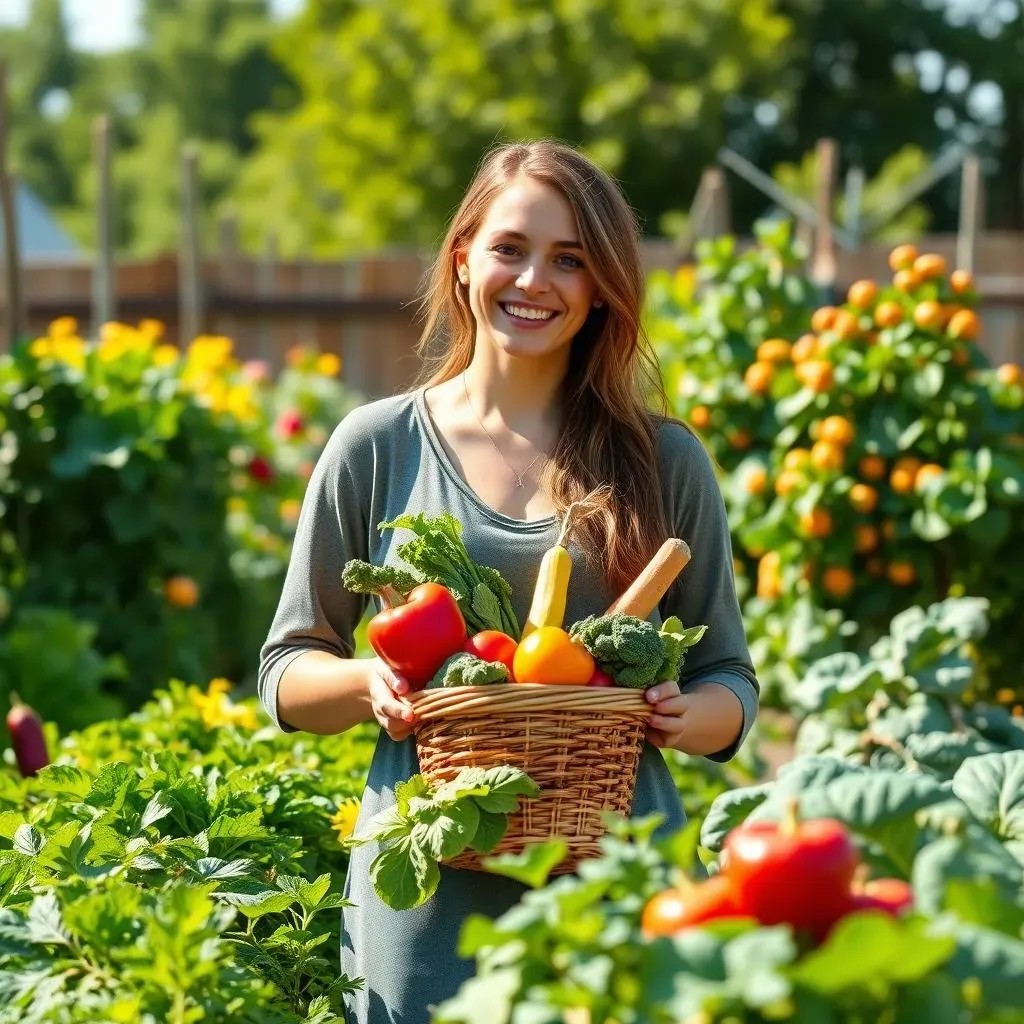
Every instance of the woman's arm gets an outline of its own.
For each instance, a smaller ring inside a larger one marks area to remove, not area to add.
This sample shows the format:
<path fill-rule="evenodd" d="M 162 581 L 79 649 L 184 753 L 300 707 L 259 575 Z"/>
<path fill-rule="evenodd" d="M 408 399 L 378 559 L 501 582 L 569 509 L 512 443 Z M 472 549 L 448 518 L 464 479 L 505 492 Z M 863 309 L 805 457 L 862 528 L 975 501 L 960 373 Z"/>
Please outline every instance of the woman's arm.
<path fill-rule="evenodd" d="M 650 695 L 653 700 L 673 702 L 655 712 L 676 721 L 655 727 L 654 743 L 663 740 L 690 753 L 705 755 L 718 762 L 734 757 L 757 716 L 759 687 L 751 660 L 735 587 L 731 539 L 723 497 L 710 458 L 698 440 L 680 424 L 661 427 L 662 470 L 666 504 L 677 535 L 688 543 L 692 558 L 659 606 L 663 619 L 676 614 L 686 627 L 705 623 L 709 628 L 699 643 L 688 651 L 677 691 L 671 684 L 659 684 Z"/>

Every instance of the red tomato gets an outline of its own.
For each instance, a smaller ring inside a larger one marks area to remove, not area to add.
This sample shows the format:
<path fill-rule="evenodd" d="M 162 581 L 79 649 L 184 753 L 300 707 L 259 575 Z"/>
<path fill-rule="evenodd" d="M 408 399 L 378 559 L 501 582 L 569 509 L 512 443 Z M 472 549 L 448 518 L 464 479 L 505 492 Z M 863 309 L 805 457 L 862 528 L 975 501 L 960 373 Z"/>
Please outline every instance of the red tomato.
<path fill-rule="evenodd" d="M 599 668 L 595 668 L 593 675 L 587 685 L 595 687 L 612 687 L 616 684 L 609 675 Z"/>
<path fill-rule="evenodd" d="M 765 925 L 788 923 L 794 927 L 818 931 L 829 926 L 849 910 L 851 885 L 859 860 L 858 850 L 842 823 L 829 819 L 798 821 L 794 809 L 782 823 L 756 822 L 737 827 L 726 839 L 722 871 L 734 881 L 742 911 Z"/>
<path fill-rule="evenodd" d="M 683 887 L 664 890 L 650 899 L 643 911 L 641 925 L 643 934 L 648 938 L 673 935 L 682 930 L 708 921 L 739 916 L 736 901 L 736 895 L 729 880 L 719 874 L 701 883 L 688 883 Z"/>
<path fill-rule="evenodd" d="M 898 916 L 911 910 L 914 904 L 913 888 L 905 881 L 893 878 L 880 878 L 867 881 L 861 890 L 855 896 L 855 909 L 875 909 L 882 910 L 894 916 Z"/>
<path fill-rule="evenodd" d="M 468 638 L 464 647 L 465 651 L 489 662 L 501 662 L 508 668 L 509 682 L 514 682 L 513 660 L 517 646 L 516 642 L 508 635 L 498 630 L 484 630 Z"/>

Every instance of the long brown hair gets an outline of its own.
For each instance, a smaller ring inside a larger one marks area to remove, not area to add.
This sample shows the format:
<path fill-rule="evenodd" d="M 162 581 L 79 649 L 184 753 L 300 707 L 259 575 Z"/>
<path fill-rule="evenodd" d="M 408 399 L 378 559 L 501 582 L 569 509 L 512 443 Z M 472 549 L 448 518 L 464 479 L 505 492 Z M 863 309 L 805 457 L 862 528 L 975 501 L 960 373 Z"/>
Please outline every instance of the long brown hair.
<path fill-rule="evenodd" d="M 579 518 L 574 537 L 589 557 L 602 556 L 607 584 L 620 591 L 632 581 L 668 534 L 661 496 L 656 430 L 669 411 L 658 365 L 641 321 L 645 286 L 637 219 L 614 180 L 572 147 L 550 139 L 526 143 L 498 145 L 485 155 L 451 223 L 427 278 L 422 301 L 424 324 L 417 348 L 426 362 L 416 386 L 431 387 L 455 377 L 471 363 L 476 328 L 466 295 L 457 278 L 455 254 L 468 248 L 496 194 L 517 176 L 525 174 L 559 191 L 572 207 L 588 264 L 604 304 L 592 311 L 572 342 L 568 371 L 562 386 L 562 428 L 544 478 L 556 511 L 563 516 L 570 505 L 605 484 L 611 495 L 602 513 Z"/>

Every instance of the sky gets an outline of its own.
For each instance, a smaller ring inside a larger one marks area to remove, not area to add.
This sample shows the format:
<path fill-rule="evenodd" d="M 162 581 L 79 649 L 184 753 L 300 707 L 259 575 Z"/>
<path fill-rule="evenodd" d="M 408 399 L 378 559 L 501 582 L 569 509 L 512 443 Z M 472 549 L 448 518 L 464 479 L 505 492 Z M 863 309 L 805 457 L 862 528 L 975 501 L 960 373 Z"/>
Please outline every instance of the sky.
<path fill-rule="evenodd" d="M 119 49 L 132 43 L 136 18 L 139 5 L 138 0 L 64 0 L 64 6 L 67 14 L 73 45 L 77 48 L 99 51 Z M 0 0 L 0 23 L 21 23 L 25 19 L 31 0 Z M 301 8 L 305 0 L 271 0 L 271 6 L 279 15 L 288 15 Z M 98 16 L 97 10 L 103 10 L 102 16 Z"/>

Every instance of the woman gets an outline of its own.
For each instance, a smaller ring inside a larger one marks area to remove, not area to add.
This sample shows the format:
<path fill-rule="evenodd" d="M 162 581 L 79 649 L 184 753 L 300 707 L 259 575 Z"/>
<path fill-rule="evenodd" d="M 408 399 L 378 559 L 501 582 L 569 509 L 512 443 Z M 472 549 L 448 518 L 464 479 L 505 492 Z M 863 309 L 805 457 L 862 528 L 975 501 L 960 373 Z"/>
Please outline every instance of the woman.
<path fill-rule="evenodd" d="M 497 147 L 483 161 L 443 241 L 427 290 L 421 351 L 440 345 L 436 365 L 410 392 L 369 403 L 344 417 L 319 460 L 304 501 L 281 601 L 262 654 L 259 693 L 280 727 L 332 734 L 373 718 L 382 726 L 360 811 L 361 824 L 393 801 L 394 786 L 418 771 L 407 684 L 377 659 L 352 659 L 354 629 L 365 609 L 364 599 L 341 589 L 341 569 L 349 558 L 403 564 L 392 551 L 405 537 L 375 527 L 407 510 L 434 515 L 447 508 L 463 523 L 463 538 L 473 560 L 493 566 L 511 583 L 519 622 L 525 621 L 540 558 L 557 537 L 561 513 L 600 484 L 611 485 L 608 513 L 582 520 L 573 539 L 574 564 L 565 622 L 600 612 L 628 585 L 667 536 L 682 537 L 692 548 L 692 561 L 661 603 L 660 618 L 677 614 L 686 625 L 707 623 L 710 630 L 688 656 L 681 685 L 665 682 L 647 693 L 654 706 L 649 739 L 640 763 L 633 814 L 663 813 L 667 832 L 685 823 L 680 801 L 658 747 L 671 747 L 723 761 L 733 756 L 757 713 L 757 688 L 735 594 L 730 539 L 721 495 L 706 451 L 682 424 L 649 414 L 644 400 L 661 389 L 640 325 L 644 283 L 635 218 L 612 179 L 567 145 L 545 141 Z M 390 911 L 375 895 L 367 872 L 376 850 L 364 845 L 352 854 L 343 931 L 343 968 L 366 983 L 348 1007 L 357 1024 L 426 1024 L 431 1006 L 452 995 L 473 968 L 455 954 L 460 924 L 469 912 L 498 916 L 521 896 L 519 884 L 484 873 L 443 868 L 438 894 L 415 911 Z"/>

